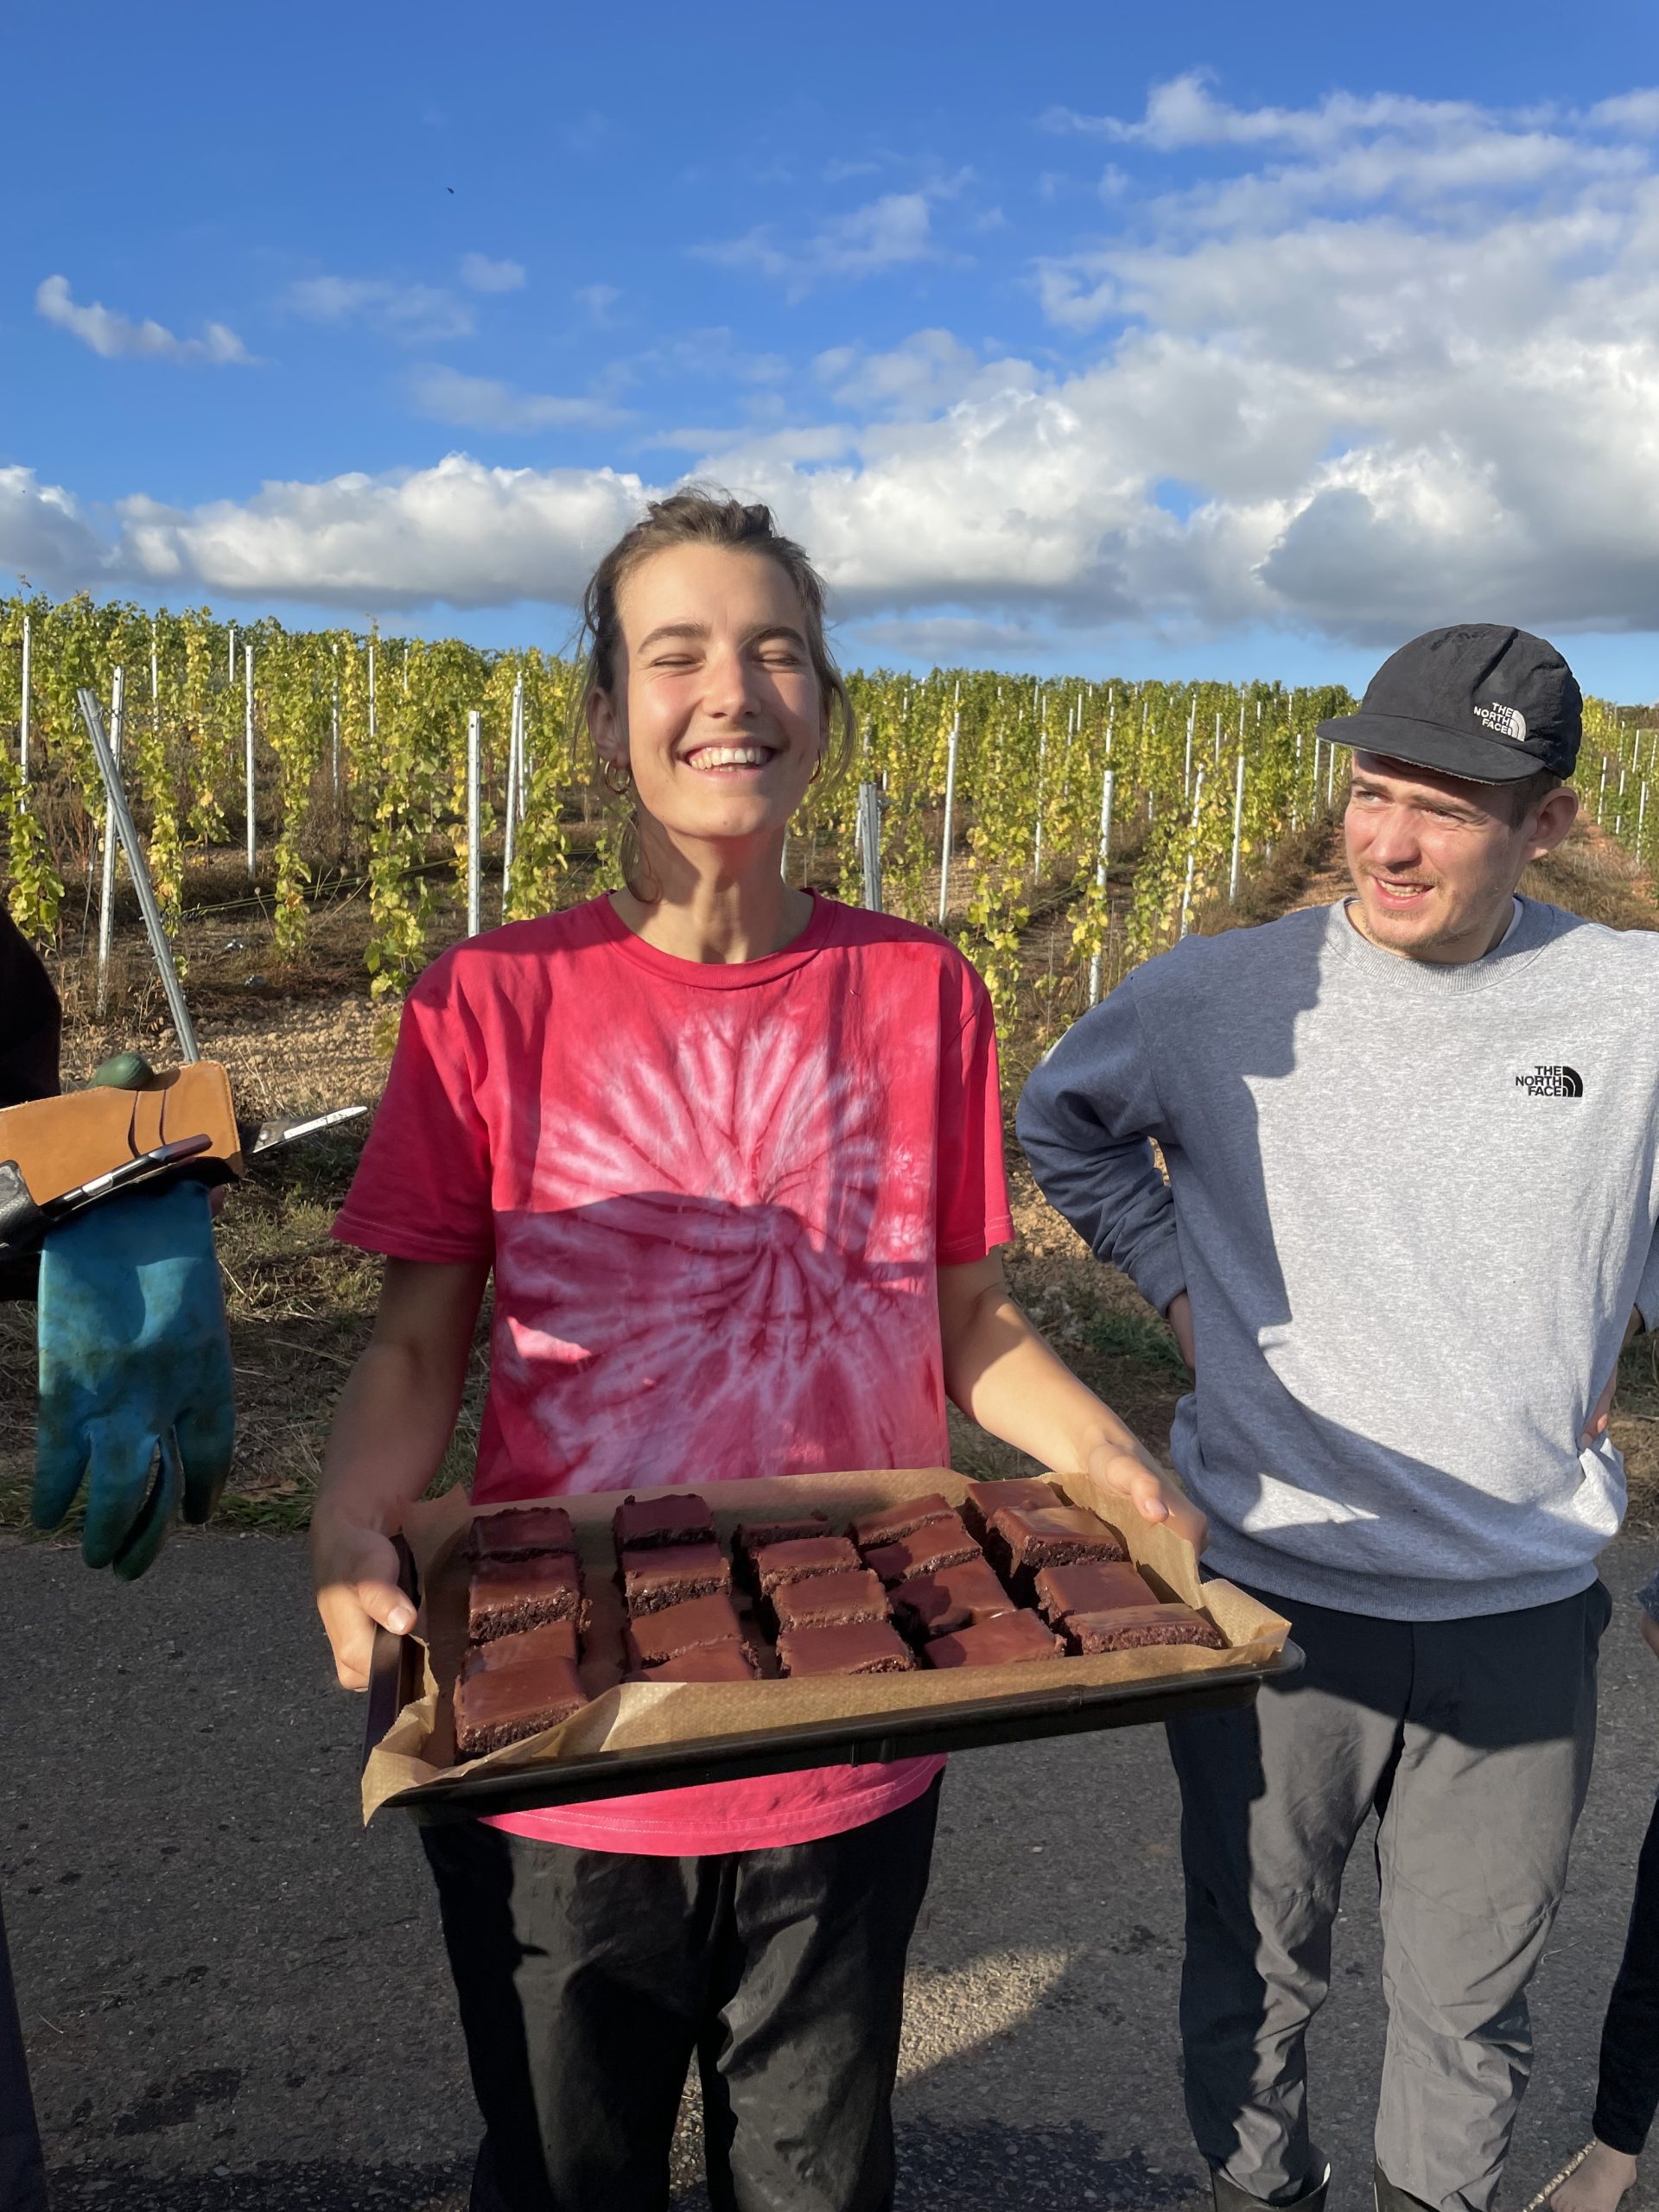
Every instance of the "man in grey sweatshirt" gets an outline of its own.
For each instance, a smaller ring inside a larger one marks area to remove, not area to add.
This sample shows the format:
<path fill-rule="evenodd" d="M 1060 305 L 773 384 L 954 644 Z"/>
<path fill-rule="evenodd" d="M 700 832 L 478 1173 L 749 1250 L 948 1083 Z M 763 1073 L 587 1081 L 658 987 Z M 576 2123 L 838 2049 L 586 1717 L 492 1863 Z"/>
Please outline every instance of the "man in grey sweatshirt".
<path fill-rule="evenodd" d="M 1329 2172 L 1308 2132 L 1303 2039 L 1325 1991 L 1343 1867 L 1365 1817 L 1376 1811 L 1389 2034 L 1376 2133 L 1378 2207 L 1488 2212 L 1531 2062 L 1526 1989 L 1559 1903 L 1593 1746 L 1596 1648 L 1609 1608 L 1594 1561 L 1621 1522 L 1624 1478 L 1605 1421 L 1621 1344 L 1659 1313 L 1659 933 L 1616 933 L 1514 893 L 1524 866 L 1559 845 L 1573 823 L 1580 696 L 1560 656 L 1526 632 L 1482 624 L 1429 632 L 1385 663 L 1357 713 L 1322 730 L 1357 751 L 1344 829 L 1354 898 L 1179 946 L 1139 969 L 1070 1032 L 1034 1074 L 1020 1107 L 1019 1135 L 1049 1199 L 1171 1319 L 1195 1378 L 1176 1414 L 1171 1454 L 1211 1527 L 1206 1565 L 1277 1605 L 1306 1656 L 1306 1671 L 1255 1707 L 1171 1728 L 1182 1798 L 1188 1930 L 1181 2004 L 1188 2112 L 1223 2212 L 1294 2204 L 1319 2212 Z"/>

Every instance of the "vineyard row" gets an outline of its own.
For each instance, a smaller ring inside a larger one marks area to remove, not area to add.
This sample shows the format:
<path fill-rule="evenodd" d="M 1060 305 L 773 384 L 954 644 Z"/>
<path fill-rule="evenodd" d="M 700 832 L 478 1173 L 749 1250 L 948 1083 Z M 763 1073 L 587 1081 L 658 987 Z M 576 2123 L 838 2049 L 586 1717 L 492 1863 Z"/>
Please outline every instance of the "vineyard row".
<path fill-rule="evenodd" d="M 92 872 L 104 842 L 103 789 L 75 700 L 84 684 L 103 702 L 164 915 L 177 922 L 194 867 L 239 849 L 250 876 L 272 887 L 277 950 L 291 958 L 303 950 L 314 887 L 325 877 L 365 882 L 371 916 L 366 959 L 376 995 L 402 991 L 427 957 L 436 862 L 474 885 L 469 926 L 549 911 L 614 868 L 621 823 L 594 785 L 575 721 L 576 665 L 536 650 L 489 653 L 461 643 L 218 622 L 206 612 L 150 613 L 124 604 L 0 600 L 0 818 L 14 918 L 38 942 L 55 939 L 67 880 Z M 813 793 L 792 827 L 785 871 L 950 931 L 978 963 L 1001 1007 L 1009 1008 L 1021 977 L 1021 941 L 1035 909 L 1066 918 L 1070 1000 L 1086 1004 L 1126 969 L 1173 940 L 1207 903 L 1236 895 L 1242 877 L 1331 807 L 1344 756 L 1317 739 L 1316 723 L 1352 703 L 1340 688 L 1045 680 L 938 670 L 925 679 L 873 672 L 849 679 L 858 727 L 855 773 Z M 1592 812 L 1651 870 L 1659 858 L 1655 734 L 1635 710 L 1590 702 L 1579 783 Z M 1126 893 L 1117 855 L 1135 856 Z"/>

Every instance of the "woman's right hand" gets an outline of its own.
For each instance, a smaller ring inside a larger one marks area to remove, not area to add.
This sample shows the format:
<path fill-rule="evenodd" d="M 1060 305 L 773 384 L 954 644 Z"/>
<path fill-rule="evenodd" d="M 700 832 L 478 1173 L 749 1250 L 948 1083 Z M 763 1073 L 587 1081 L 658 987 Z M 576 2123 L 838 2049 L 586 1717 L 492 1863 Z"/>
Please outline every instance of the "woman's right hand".
<path fill-rule="evenodd" d="M 368 1686 L 376 1625 L 402 1635 L 414 1625 L 416 1611 L 398 1583 L 399 1562 L 391 1538 L 379 1528 L 356 1523 L 323 1508 L 313 1517 L 310 1548 L 318 1609 L 331 1646 L 340 1685 L 358 1692 Z"/>

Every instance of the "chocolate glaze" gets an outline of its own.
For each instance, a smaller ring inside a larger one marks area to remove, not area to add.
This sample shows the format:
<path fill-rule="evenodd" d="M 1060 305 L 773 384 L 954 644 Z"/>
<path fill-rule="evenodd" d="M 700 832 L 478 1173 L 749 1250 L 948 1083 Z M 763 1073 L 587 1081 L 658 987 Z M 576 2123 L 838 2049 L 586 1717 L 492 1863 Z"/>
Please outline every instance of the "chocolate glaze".
<path fill-rule="evenodd" d="M 1072 1565 L 1085 1560 L 1124 1561 L 1128 1554 L 1116 1534 L 1095 1515 L 1082 1509 L 1058 1506 L 1032 1510 L 1002 1509 L 992 1514 L 986 1542 L 987 1552 L 1003 1579 L 1024 1595 L 1028 1595 L 1031 1578 L 1043 1567 Z"/>
<path fill-rule="evenodd" d="M 1001 1510 L 1024 1510 L 1065 1503 L 1065 1499 L 1054 1484 L 1039 1478 L 1013 1478 L 1006 1480 L 968 1483 L 962 1511 L 964 1522 L 982 1542 L 993 1513 Z"/>
<path fill-rule="evenodd" d="M 1212 1624 L 1188 1607 L 1179 1604 L 1154 1605 L 1143 1607 L 1070 1615 L 1063 1624 L 1071 1646 L 1078 1654 L 1095 1655 L 1134 1649 L 1177 1645 L 1192 1645 L 1211 1649 L 1225 1649 L 1225 1639 Z"/>
<path fill-rule="evenodd" d="M 858 1568 L 860 1562 L 855 1549 L 846 1538 L 832 1536 L 787 1541 L 762 1548 L 753 1556 L 758 1588 L 767 1597 L 785 1582 Z"/>
<path fill-rule="evenodd" d="M 477 1672 L 521 1664 L 529 1660 L 560 1657 L 575 1662 L 579 1656 L 577 1624 L 572 1619 L 550 1621 L 530 1629 L 510 1632 L 468 1647 L 462 1662 L 460 1679 L 466 1680 Z"/>
<path fill-rule="evenodd" d="M 887 1599 L 879 1578 L 868 1569 L 857 1568 L 798 1580 L 779 1586 L 771 1596 L 770 1607 L 779 1632 L 861 1620 L 886 1620 L 888 1617 Z"/>
<path fill-rule="evenodd" d="M 742 1625 L 728 1595 L 720 1592 L 695 1597 L 655 1611 L 634 1616 L 626 1635 L 626 1662 L 630 1669 L 655 1667 L 688 1650 L 741 1639 Z"/>
<path fill-rule="evenodd" d="M 625 1549 L 620 1554 L 620 1577 L 629 1612 L 633 1615 L 649 1614 L 693 1598 L 721 1592 L 729 1595 L 732 1586 L 730 1565 L 715 1541 Z"/>
<path fill-rule="evenodd" d="M 475 1758 L 561 1723 L 588 1702 L 575 1666 L 567 1658 L 550 1656 L 528 1658 L 511 1667 L 482 1667 L 462 1679 L 455 1691 L 454 1705 L 457 1751 L 462 1759 Z"/>
<path fill-rule="evenodd" d="M 714 1541 L 715 1532 L 712 1512 L 705 1501 L 692 1492 L 639 1498 L 630 1494 L 613 1516 L 613 1536 L 617 1550 Z"/>
<path fill-rule="evenodd" d="M 787 1631 L 779 1638 L 778 1650 L 784 1674 L 791 1676 L 831 1674 L 882 1674 L 912 1670 L 915 1662 L 908 1649 L 889 1623 L 868 1621 Z"/>
<path fill-rule="evenodd" d="M 930 1637 L 951 1632 L 1016 1610 L 1016 1602 L 1006 1591 L 986 1560 L 977 1558 L 931 1573 L 915 1577 L 895 1585 L 890 1592 L 893 1618 L 903 1633 L 912 1637 Z"/>
<path fill-rule="evenodd" d="M 854 1519 L 849 1525 L 849 1535 L 861 1551 L 903 1539 L 927 1522 L 937 1520 L 956 1521 L 957 1516 L 942 1494 L 933 1493 L 902 1501 Z"/>
<path fill-rule="evenodd" d="M 552 1620 L 579 1620 L 582 1609 L 580 1570 L 575 1558 L 564 1554 L 539 1554 L 521 1560 L 484 1560 L 474 1567 L 470 1581 L 468 1639 L 476 1643 Z"/>
<path fill-rule="evenodd" d="M 1055 1627 L 1067 1614 L 1103 1611 L 1124 1607 L 1142 1607 L 1157 1603 L 1156 1593 L 1133 1567 L 1124 1562 L 1087 1560 L 1074 1565 L 1039 1568 L 1033 1579 L 1035 1608 Z"/>
<path fill-rule="evenodd" d="M 626 1680 L 650 1682 L 732 1682 L 754 1680 L 759 1669 L 750 1646 L 743 1643 L 723 1643 L 684 1652 L 657 1667 L 630 1673 Z"/>
<path fill-rule="evenodd" d="M 922 1647 L 925 1663 L 933 1668 L 950 1668 L 1042 1660 L 1064 1656 L 1065 1645 L 1032 1611 L 1014 1611 L 955 1633 L 938 1637 Z"/>
<path fill-rule="evenodd" d="M 563 1507 L 549 1504 L 529 1504 L 476 1514 L 469 1530 L 468 1554 L 475 1561 L 486 1559 L 522 1559 L 538 1553 L 575 1554 L 577 1548 L 570 1516 Z"/>
<path fill-rule="evenodd" d="M 904 1539 L 871 1548 L 865 1554 L 865 1562 L 889 1586 L 955 1565 L 968 1563 L 982 1556 L 978 1546 L 953 1512 L 948 1519 L 929 1521 Z"/>

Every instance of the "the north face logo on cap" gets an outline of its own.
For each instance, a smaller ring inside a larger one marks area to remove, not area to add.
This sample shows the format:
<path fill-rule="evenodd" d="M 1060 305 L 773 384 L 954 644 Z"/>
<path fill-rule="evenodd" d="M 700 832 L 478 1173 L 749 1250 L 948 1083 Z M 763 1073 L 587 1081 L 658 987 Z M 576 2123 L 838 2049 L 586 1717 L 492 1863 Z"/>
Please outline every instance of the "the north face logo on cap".
<path fill-rule="evenodd" d="M 1527 724 L 1524 715 L 1516 709 L 1507 706 L 1487 704 L 1476 704 L 1473 709 L 1475 715 L 1493 733 L 1518 743 L 1523 742 L 1527 735 Z"/>

